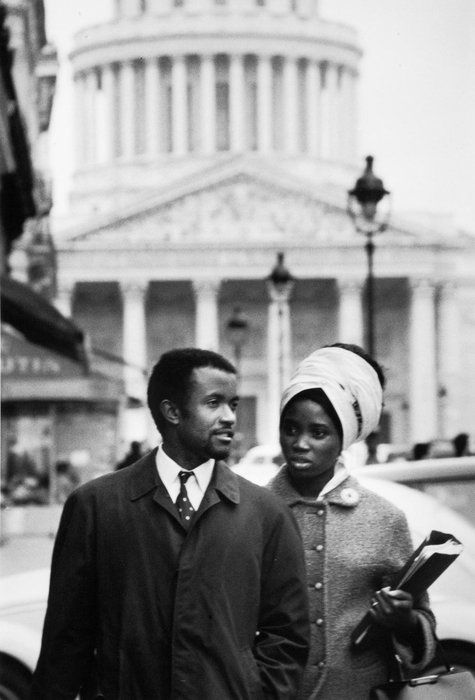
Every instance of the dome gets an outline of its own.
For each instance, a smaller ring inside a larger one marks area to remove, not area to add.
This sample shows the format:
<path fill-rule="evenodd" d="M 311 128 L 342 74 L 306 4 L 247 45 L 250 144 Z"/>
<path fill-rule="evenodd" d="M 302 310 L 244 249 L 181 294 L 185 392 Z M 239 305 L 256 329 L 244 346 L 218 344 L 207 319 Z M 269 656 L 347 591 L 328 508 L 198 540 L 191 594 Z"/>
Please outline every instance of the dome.
<path fill-rule="evenodd" d="M 81 31 L 76 36 L 71 58 L 77 93 L 77 174 L 94 173 L 98 166 L 119 166 L 164 160 L 202 160 L 220 153 L 282 156 L 345 165 L 354 163 L 356 138 L 355 99 L 358 61 L 361 53 L 353 30 L 348 26 L 324 21 L 318 15 L 316 1 L 303 0 L 116 0 L 110 21 Z"/>

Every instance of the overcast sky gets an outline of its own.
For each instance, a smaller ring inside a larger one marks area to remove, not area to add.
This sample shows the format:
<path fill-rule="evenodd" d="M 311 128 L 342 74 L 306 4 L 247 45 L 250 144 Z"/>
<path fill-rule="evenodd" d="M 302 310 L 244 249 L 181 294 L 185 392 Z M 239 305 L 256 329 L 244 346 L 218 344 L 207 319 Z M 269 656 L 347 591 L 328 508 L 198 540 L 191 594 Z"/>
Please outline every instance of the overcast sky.
<path fill-rule="evenodd" d="M 375 155 L 375 171 L 393 194 L 393 208 L 399 213 L 425 211 L 443 215 L 452 215 L 457 224 L 475 234 L 475 0 L 320 0 L 321 17 L 353 25 L 357 30 L 364 55 L 360 65 L 359 106 L 359 149 L 362 167 L 365 154 Z M 49 39 L 57 44 L 61 54 L 67 54 L 71 30 L 92 20 L 94 24 L 108 14 L 109 0 L 46 0 Z M 59 83 L 53 117 L 52 162 L 55 173 L 70 171 L 70 149 L 63 129 L 68 116 L 66 77 L 64 72 Z M 57 211 L 63 210 L 65 186 L 56 191 Z"/>
<path fill-rule="evenodd" d="M 393 195 L 393 207 L 400 212 L 426 210 L 438 213 L 452 214 L 459 225 L 475 233 L 475 0 L 320 0 L 321 16 L 353 25 L 357 29 L 364 54 L 361 64 L 359 99 L 359 142 L 361 157 L 369 153 L 375 155 L 375 169 Z"/>

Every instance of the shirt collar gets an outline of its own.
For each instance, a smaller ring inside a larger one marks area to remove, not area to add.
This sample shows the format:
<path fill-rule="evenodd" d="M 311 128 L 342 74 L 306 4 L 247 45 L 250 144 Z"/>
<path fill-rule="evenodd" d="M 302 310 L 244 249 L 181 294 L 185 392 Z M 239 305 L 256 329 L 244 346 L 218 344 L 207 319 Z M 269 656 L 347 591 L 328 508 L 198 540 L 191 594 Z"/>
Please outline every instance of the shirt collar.
<path fill-rule="evenodd" d="M 169 457 L 163 449 L 161 444 L 156 452 L 156 464 L 159 476 L 167 489 L 173 483 L 177 481 L 179 472 L 184 471 L 182 467 Z M 204 493 L 210 482 L 215 464 L 215 460 L 211 459 L 195 467 L 192 471 L 201 490 Z"/>
<path fill-rule="evenodd" d="M 324 496 L 331 492 L 345 480 L 349 475 L 350 471 L 342 459 L 338 459 L 333 477 L 329 480 L 320 493 L 317 499 L 317 501 L 323 500 Z"/>

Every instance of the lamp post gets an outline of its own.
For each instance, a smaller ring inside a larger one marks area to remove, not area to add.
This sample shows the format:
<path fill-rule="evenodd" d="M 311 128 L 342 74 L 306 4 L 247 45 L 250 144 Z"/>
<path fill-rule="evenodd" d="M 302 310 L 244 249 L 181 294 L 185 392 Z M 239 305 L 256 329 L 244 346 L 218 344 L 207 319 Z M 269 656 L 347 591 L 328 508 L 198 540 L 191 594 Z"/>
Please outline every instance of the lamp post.
<path fill-rule="evenodd" d="M 237 372 L 238 388 L 239 393 L 242 379 L 242 349 L 247 340 L 249 331 L 249 322 L 245 314 L 239 306 L 235 306 L 229 319 L 226 324 L 226 331 L 227 337 L 233 349 L 234 361 Z M 246 445 L 250 442 L 247 432 L 242 422 L 243 416 L 238 412 L 235 432 L 231 455 L 230 456 L 230 463 L 235 464 L 241 459 L 244 453 Z"/>
<path fill-rule="evenodd" d="M 269 309 L 268 348 L 268 375 L 269 389 L 268 396 L 269 404 L 268 411 L 270 422 L 270 434 L 274 433 L 275 428 L 278 423 L 280 398 L 289 374 L 290 366 L 290 329 L 289 300 L 295 282 L 294 278 L 285 265 L 283 252 L 278 252 L 276 263 L 267 279 L 267 287 L 271 303 Z"/>
<path fill-rule="evenodd" d="M 365 169 L 362 176 L 358 178 L 353 189 L 348 191 L 348 202 L 347 211 L 355 226 L 356 231 L 366 236 L 367 274 L 366 292 L 367 310 L 367 349 L 370 355 L 375 356 L 374 287 L 374 236 L 387 229 L 389 218 L 389 206 L 384 214 L 378 216 L 378 204 L 390 193 L 384 188 L 382 180 L 373 174 L 373 156 L 367 156 Z"/>
<path fill-rule="evenodd" d="M 226 325 L 227 334 L 231 345 L 233 346 L 234 359 L 239 378 L 241 377 L 242 365 L 242 348 L 247 340 L 249 329 L 249 323 L 247 317 L 239 306 L 235 306 L 232 313 Z"/>

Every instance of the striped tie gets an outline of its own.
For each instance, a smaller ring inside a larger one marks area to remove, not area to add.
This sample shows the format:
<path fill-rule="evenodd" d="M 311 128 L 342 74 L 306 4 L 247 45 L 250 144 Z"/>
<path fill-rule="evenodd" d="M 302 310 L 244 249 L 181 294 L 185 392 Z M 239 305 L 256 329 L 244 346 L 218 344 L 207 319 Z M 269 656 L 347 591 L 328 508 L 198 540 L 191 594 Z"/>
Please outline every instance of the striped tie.
<path fill-rule="evenodd" d="M 189 500 L 186 488 L 186 482 L 193 472 L 191 471 L 180 471 L 178 475 L 180 480 L 180 491 L 176 501 L 176 505 L 182 522 L 185 527 L 188 528 L 190 524 L 195 511 Z"/>

